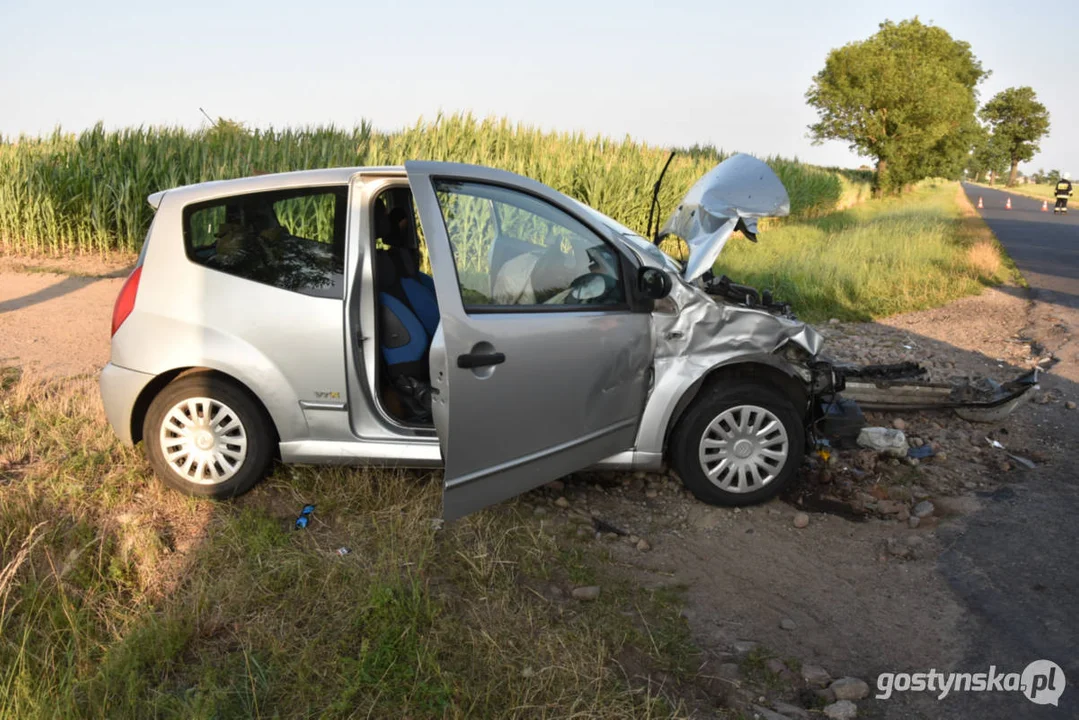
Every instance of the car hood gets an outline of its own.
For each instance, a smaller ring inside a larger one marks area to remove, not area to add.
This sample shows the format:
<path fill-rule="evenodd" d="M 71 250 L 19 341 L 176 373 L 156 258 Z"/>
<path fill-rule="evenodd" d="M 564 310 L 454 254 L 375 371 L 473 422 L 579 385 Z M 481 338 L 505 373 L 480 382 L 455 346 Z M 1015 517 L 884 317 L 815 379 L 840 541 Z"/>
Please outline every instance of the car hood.
<path fill-rule="evenodd" d="M 682 238 L 689 245 L 690 255 L 682 274 L 688 283 L 711 269 L 727 241 L 735 230 L 743 230 L 751 240 L 756 240 L 757 218 L 787 216 L 790 211 L 789 196 L 783 184 L 770 167 L 761 160 L 745 154 L 736 154 L 720 163 L 695 183 L 661 229 L 657 239 L 672 235 Z"/>

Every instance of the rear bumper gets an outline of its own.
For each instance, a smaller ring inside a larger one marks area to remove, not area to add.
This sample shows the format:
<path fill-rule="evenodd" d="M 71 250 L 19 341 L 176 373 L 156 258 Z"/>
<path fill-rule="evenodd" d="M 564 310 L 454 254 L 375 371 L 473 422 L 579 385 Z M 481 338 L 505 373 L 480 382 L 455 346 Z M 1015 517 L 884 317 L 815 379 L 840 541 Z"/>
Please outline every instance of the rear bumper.
<path fill-rule="evenodd" d="M 101 396 L 107 420 L 120 440 L 127 445 L 132 445 L 131 418 L 136 401 L 145 387 L 154 379 L 153 375 L 135 371 L 115 365 L 110 362 L 102 369 L 99 381 Z"/>

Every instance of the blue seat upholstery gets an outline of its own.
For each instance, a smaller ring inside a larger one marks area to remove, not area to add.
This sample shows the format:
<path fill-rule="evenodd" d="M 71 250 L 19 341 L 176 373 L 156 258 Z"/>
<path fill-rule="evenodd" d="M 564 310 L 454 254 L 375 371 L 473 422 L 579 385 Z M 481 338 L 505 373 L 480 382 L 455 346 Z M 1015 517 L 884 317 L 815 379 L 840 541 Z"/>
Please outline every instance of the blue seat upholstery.
<path fill-rule="evenodd" d="M 375 268 L 380 310 L 380 351 L 389 378 L 411 415 L 411 420 L 426 423 L 430 421 L 430 377 L 428 361 L 429 346 L 441 320 L 433 280 L 418 269 L 417 243 L 403 209 L 397 208 L 387 214 L 379 202 L 375 204 L 376 236 L 381 238 L 388 248 L 376 250 Z"/>

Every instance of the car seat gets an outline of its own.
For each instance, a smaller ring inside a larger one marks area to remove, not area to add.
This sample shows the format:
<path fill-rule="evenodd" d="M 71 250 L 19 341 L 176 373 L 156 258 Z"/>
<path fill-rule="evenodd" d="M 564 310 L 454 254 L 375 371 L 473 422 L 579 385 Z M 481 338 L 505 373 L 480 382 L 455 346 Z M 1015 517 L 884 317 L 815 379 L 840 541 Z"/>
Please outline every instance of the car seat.
<path fill-rule="evenodd" d="M 375 252 L 375 266 L 380 312 L 380 349 L 390 382 L 400 396 L 407 415 L 407 421 L 425 424 L 430 423 L 430 383 L 428 353 L 431 341 L 440 321 L 433 280 L 419 270 L 417 244 L 414 233 L 401 229 L 401 222 L 408 217 L 401 207 L 388 212 L 381 201 L 376 201 L 374 217 L 376 236 L 388 247 Z"/>

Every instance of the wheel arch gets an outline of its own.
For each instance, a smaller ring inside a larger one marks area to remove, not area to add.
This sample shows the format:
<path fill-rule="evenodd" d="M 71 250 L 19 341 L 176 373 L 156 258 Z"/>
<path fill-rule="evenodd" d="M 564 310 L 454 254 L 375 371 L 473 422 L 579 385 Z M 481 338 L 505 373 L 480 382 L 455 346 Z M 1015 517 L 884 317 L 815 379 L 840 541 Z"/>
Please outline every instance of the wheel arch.
<path fill-rule="evenodd" d="M 131 431 L 132 443 L 136 444 L 143 439 L 143 427 L 149 407 L 158 394 L 173 382 L 182 378 L 194 375 L 205 375 L 223 380 L 233 385 L 250 399 L 263 415 L 273 434 L 272 445 L 275 459 L 280 459 L 280 434 L 271 414 L 260 398 L 246 384 L 229 374 L 212 368 L 196 366 L 173 369 L 159 374 L 141 391 L 134 404 L 131 417 Z"/>
<path fill-rule="evenodd" d="M 662 445 L 664 457 L 668 451 L 670 439 L 689 407 L 702 391 L 726 383 L 737 383 L 753 381 L 762 381 L 778 388 L 792 401 L 800 413 L 808 410 L 810 393 L 806 383 L 788 366 L 766 362 L 762 358 L 713 367 L 687 388 L 674 407 L 666 427 Z"/>

